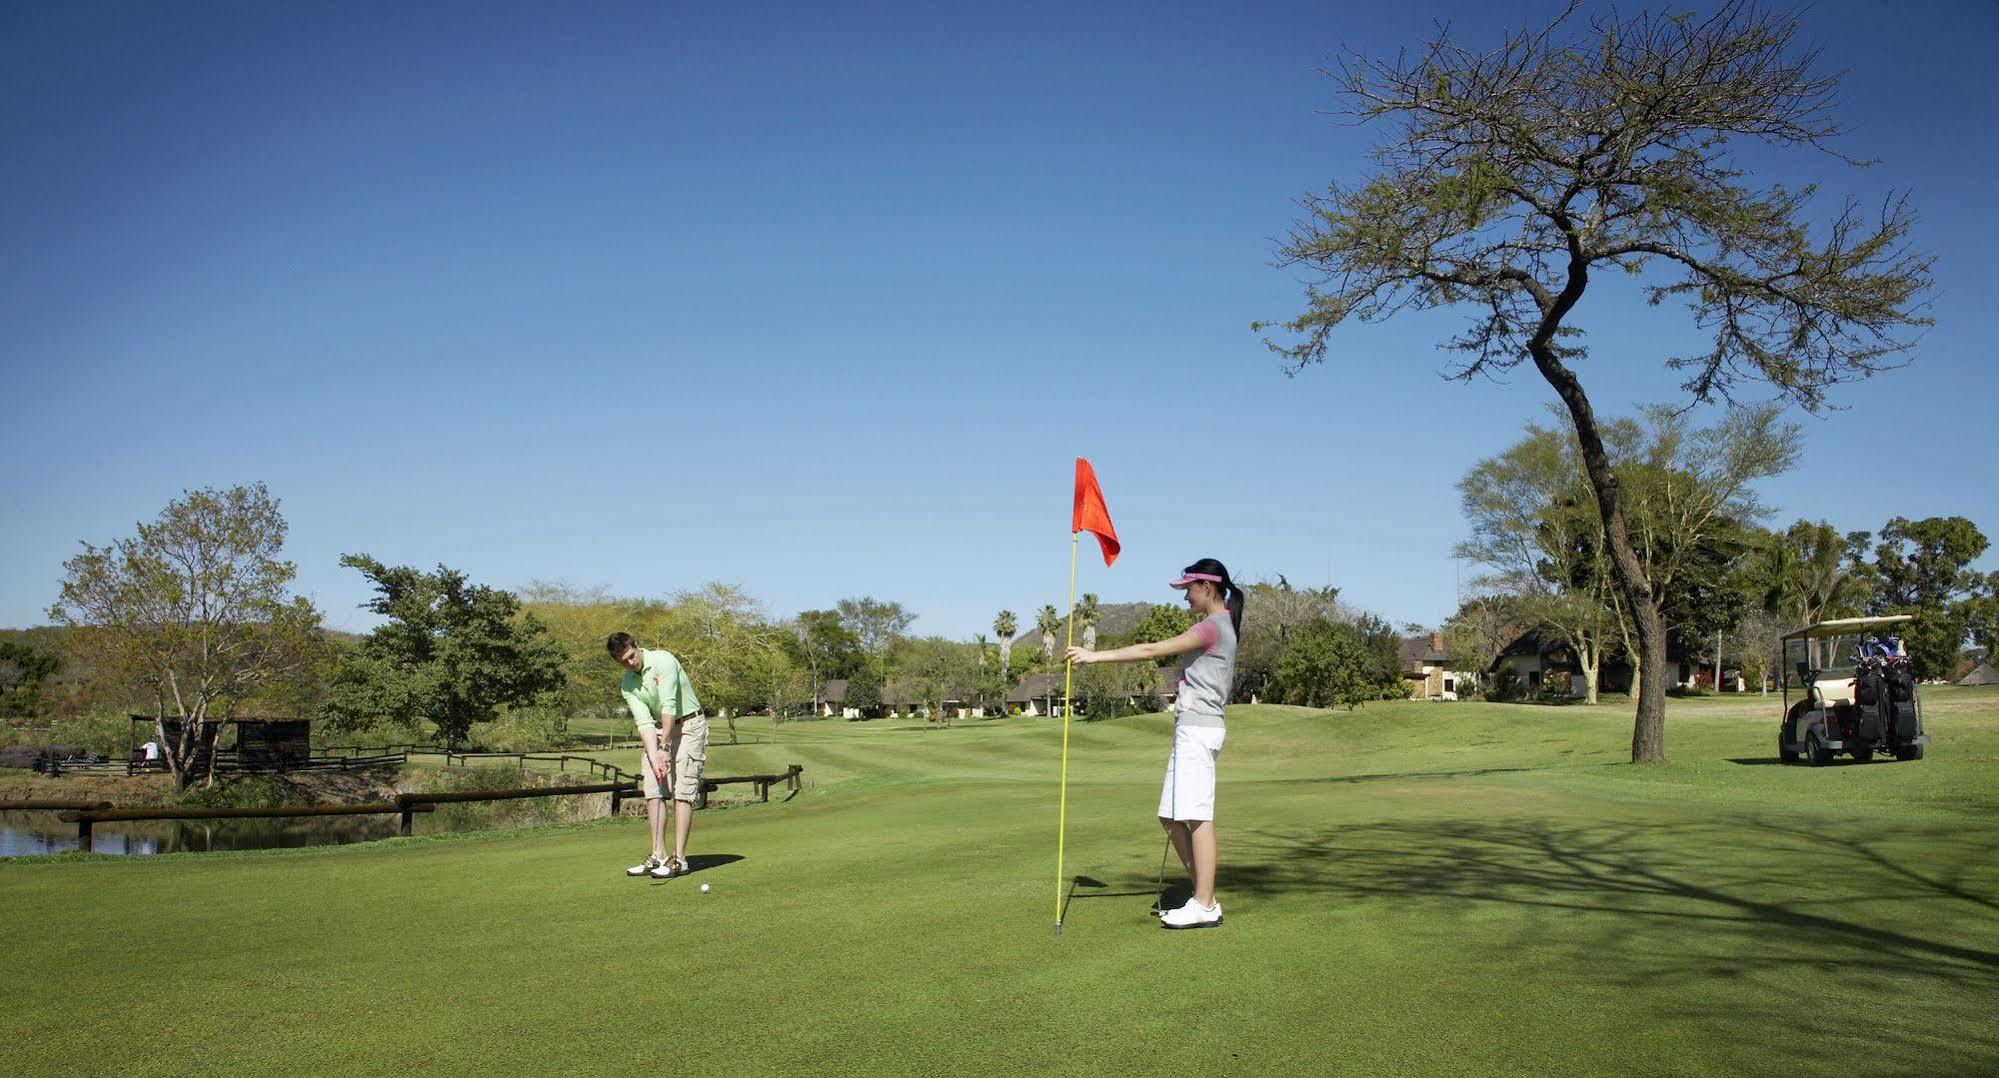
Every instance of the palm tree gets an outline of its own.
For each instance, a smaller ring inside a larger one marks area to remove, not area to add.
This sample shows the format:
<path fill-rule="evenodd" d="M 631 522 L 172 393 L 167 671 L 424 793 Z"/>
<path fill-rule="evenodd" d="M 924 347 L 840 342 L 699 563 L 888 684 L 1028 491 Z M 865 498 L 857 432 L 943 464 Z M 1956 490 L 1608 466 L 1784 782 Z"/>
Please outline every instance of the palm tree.
<path fill-rule="evenodd" d="M 1014 612 L 1010 610 L 1002 610 L 995 618 L 992 628 L 997 637 L 1002 673 L 1010 675 L 1010 659 L 1013 640 L 1017 632 L 1018 626 Z"/>
<path fill-rule="evenodd" d="M 1075 623 L 1081 630 L 1085 649 L 1095 650 L 1097 626 L 1100 617 L 1100 607 L 1098 597 L 1091 593 L 1085 593 L 1075 613 Z"/>
<path fill-rule="evenodd" d="M 1044 606 L 1037 616 L 1037 626 L 1041 634 L 1041 648 L 1044 664 L 1052 666 L 1054 657 L 1055 633 L 1062 623 L 1062 617 L 1050 603 Z"/>

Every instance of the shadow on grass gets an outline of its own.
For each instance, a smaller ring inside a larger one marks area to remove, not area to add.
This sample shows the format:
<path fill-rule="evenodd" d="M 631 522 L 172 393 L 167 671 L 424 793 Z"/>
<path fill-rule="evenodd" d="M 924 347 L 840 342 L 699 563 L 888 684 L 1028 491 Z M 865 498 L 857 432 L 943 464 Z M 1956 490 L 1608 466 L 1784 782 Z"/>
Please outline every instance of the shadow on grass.
<path fill-rule="evenodd" d="M 1754 826 L 1569 824 L 1542 820 L 1446 820 L 1388 823 L 1293 833 L 1248 832 L 1223 859 L 1221 890 L 1267 896 L 1304 894 L 1336 900 L 1380 899 L 1461 909 L 1497 904 L 1547 911 L 1564 919 L 1546 945 L 1626 953 L 1626 960 L 1593 962 L 1606 976 L 1636 983 L 1685 982 L 1792 967 L 1861 970 L 1893 977 L 1917 976 L 1988 992 L 1999 990 L 1999 951 L 1981 943 L 1999 938 L 1999 836 L 1902 825 L 1879 837 L 1766 824 Z M 1610 932 L 1594 935 L 1572 918 L 1579 913 L 1616 919 Z M 1890 851 L 1889 845 L 1932 851 L 1920 866 Z"/>
<path fill-rule="evenodd" d="M 1108 890 L 1111 885 L 1088 875 L 1079 875 L 1072 878 L 1063 900 L 1060 920 L 1067 922 L 1074 901 L 1090 899 L 1155 899 L 1164 894 L 1163 908 L 1173 908 L 1183 904 L 1193 895 L 1193 886 L 1182 878 L 1166 881 L 1163 892 L 1149 888 L 1118 890 Z M 1138 887 L 1128 883 L 1125 887 Z"/>
<path fill-rule="evenodd" d="M 683 875 L 691 875 L 737 862 L 745 859 L 743 855 L 727 854 L 695 854 L 687 857 L 688 871 Z M 673 881 L 656 881 L 663 883 L 668 883 Z"/>
<path fill-rule="evenodd" d="M 1442 771 L 1422 771 L 1345 775 L 1331 775 L 1255 780 L 1275 785 L 1360 783 L 1405 780 L 1480 777 L 1499 774 L 1520 773 L 1541 770 L 1541 768 L 1517 767 L 1489 767 L 1485 768 Z"/>

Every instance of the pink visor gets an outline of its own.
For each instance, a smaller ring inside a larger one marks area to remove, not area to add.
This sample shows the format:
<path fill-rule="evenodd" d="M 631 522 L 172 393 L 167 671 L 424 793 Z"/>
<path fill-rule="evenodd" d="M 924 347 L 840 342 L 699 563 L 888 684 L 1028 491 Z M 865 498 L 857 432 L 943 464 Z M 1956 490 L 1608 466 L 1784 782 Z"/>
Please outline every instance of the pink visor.
<path fill-rule="evenodd" d="M 1197 573 L 1188 573 L 1171 582 L 1170 586 L 1176 589 L 1183 589 L 1189 587 L 1194 581 L 1205 581 L 1216 584 L 1223 584 L 1222 578 L 1216 575 Z"/>

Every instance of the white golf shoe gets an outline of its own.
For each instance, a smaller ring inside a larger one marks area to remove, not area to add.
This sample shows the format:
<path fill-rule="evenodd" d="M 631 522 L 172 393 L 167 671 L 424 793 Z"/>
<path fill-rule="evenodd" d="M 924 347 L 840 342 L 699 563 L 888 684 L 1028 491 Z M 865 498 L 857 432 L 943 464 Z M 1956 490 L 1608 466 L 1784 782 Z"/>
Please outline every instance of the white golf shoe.
<path fill-rule="evenodd" d="M 1218 902 L 1211 907 L 1202 907 L 1192 897 L 1182 907 L 1163 912 L 1160 917 L 1161 926 L 1168 929 L 1188 929 L 1220 926 L 1223 922 L 1222 910 Z"/>

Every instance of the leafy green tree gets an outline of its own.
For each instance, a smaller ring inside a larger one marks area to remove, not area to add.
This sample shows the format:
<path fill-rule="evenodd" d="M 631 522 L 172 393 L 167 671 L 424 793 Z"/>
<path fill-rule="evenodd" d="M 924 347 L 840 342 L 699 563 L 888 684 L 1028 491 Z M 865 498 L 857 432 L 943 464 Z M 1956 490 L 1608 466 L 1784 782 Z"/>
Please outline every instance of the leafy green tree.
<path fill-rule="evenodd" d="M 1510 596 L 1512 608 L 1534 627 L 1568 645 L 1583 676 L 1586 703 L 1598 702 L 1600 664 L 1617 636 L 1615 582 L 1600 540 L 1601 526 L 1573 438 L 1566 431 L 1529 424 L 1526 437 L 1494 457 L 1479 462 L 1459 481 L 1460 505 L 1471 536 L 1457 546 L 1455 554 L 1489 570 L 1474 582 L 1480 587 Z"/>
<path fill-rule="evenodd" d="M 741 587 L 712 582 L 701 587 L 676 593 L 669 605 L 661 643 L 681 660 L 704 706 L 719 712 L 728 724 L 733 744 L 736 739 L 735 717 L 761 707 L 766 699 L 766 688 L 754 673 L 771 662 L 766 653 L 773 648 L 782 648 L 790 634 L 766 618 L 758 601 Z"/>
<path fill-rule="evenodd" d="M 807 699 L 816 704 L 816 695 L 809 686 L 807 674 L 797 666 L 786 643 L 796 639 L 792 626 L 779 626 L 774 632 L 745 651 L 742 660 L 746 666 L 744 679 L 758 693 L 758 704 L 770 719 L 773 744 L 779 739 L 781 720 Z M 731 720 L 731 744 L 736 742 L 735 727 Z"/>
<path fill-rule="evenodd" d="M 377 595 L 363 607 L 388 619 L 344 657 L 325 707 L 325 719 L 336 728 L 361 729 L 381 720 L 413 726 L 427 719 L 447 745 L 463 741 L 474 723 L 493 721 L 501 707 L 555 704 L 563 688 L 564 650 L 533 614 L 524 612 L 512 592 L 470 583 L 464 573 L 440 565 L 435 572 L 386 565 L 364 554 L 342 556 L 340 564 L 358 570 L 373 586 Z"/>
<path fill-rule="evenodd" d="M 877 678 L 886 683 L 890 672 L 890 662 L 896 646 L 915 617 L 897 602 L 877 600 L 872 597 L 841 599 L 837 605 L 842 625 L 856 638 L 863 654 L 873 663 Z"/>
<path fill-rule="evenodd" d="M 1913 613 L 1916 619 L 1901 629 L 1916 675 L 1923 678 L 1944 678 L 1955 674 L 1976 609 L 1975 602 L 1986 580 L 1968 566 L 1988 549 L 1988 540 L 1970 520 L 1955 516 L 1911 520 L 1893 517 L 1880 531 L 1873 566 L 1877 584 L 1868 612 L 1875 614 Z"/>
<path fill-rule="evenodd" d="M 1682 302 L 1711 345 L 1668 361 L 1693 401 L 1728 400 L 1743 386 L 1768 385 L 1780 400 L 1818 410 L 1833 387 L 1900 364 L 1922 328 L 1933 259 L 1907 248 L 1915 216 L 1895 197 L 1870 221 L 1851 202 L 1815 229 L 1811 186 L 1759 185 L 1737 160 L 1738 142 L 1828 150 L 1841 131 L 1831 115 L 1840 75 L 1818 73 L 1815 53 L 1801 45 L 1798 15 L 1725 0 L 1708 16 L 1604 13 L 1581 25 L 1574 4 L 1548 26 L 1509 32 L 1497 48 L 1465 48 L 1442 31 L 1421 50 L 1386 61 L 1354 56 L 1337 73 L 1355 121 L 1393 123 L 1393 134 L 1372 152 L 1377 174 L 1306 199 L 1307 214 L 1280 245 L 1281 262 L 1320 271 L 1301 314 L 1284 324 L 1295 340 L 1269 343 L 1293 371 L 1325 360 L 1333 331 L 1350 319 L 1377 321 L 1407 310 L 1470 307 L 1470 323 L 1448 344 L 1464 357 L 1451 376 L 1469 380 L 1531 362 L 1569 412 L 1600 517 L 1613 573 L 1638 639 L 1642 662 L 1632 748 L 1634 762 L 1663 761 L 1667 625 L 1631 532 L 1630 509 L 1582 378 L 1584 301 L 1597 277 L 1635 275 L 1651 303 Z"/>
<path fill-rule="evenodd" d="M 924 637 L 908 641 L 897 665 L 901 673 L 899 685 L 908 691 L 914 703 L 926 708 L 937 722 L 947 727 L 950 723 L 950 710 L 945 706 L 948 701 L 966 701 L 973 693 L 978 683 L 977 652 L 967 644 L 938 637 Z"/>
<path fill-rule="evenodd" d="M 1965 607 L 1970 637 L 1975 644 L 1984 650 L 1983 661 L 1990 663 L 1999 662 L 1999 571 L 1984 576 L 1976 597 L 1967 601 Z"/>
<path fill-rule="evenodd" d="M 1838 617 L 1858 615 L 1871 597 L 1872 577 L 1848 560 L 1845 539 L 1830 523 L 1798 520 L 1785 531 L 1771 537 L 1752 559 L 1750 571 L 1761 608 L 1786 620 L 1795 628 Z"/>
<path fill-rule="evenodd" d="M 853 709 L 863 717 L 868 717 L 869 712 L 881 706 L 883 702 L 883 686 L 872 665 L 865 665 L 849 677 L 847 684 L 843 707 Z"/>
<path fill-rule="evenodd" d="M 1481 684 L 1502 650 L 1531 626 L 1532 620 L 1520 608 L 1514 597 L 1505 593 L 1492 593 L 1467 597 L 1442 629 L 1452 668 L 1471 672 Z"/>
<path fill-rule="evenodd" d="M 148 696 L 154 713 L 154 732 L 178 789 L 188 786 L 199 750 L 213 747 L 220 727 L 210 719 L 225 716 L 232 705 L 307 672 L 325 640 L 319 612 L 304 598 L 288 594 L 297 567 L 281 557 L 288 526 L 274 497 L 261 485 L 192 491 L 169 503 L 154 523 L 137 525 L 137 535 L 101 548 L 85 542 L 82 553 L 66 561 L 60 600 L 49 609 L 53 621 L 82 630 L 75 635 L 98 678 Z"/>
<path fill-rule="evenodd" d="M 861 661 L 858 640 L 843 626 L 839 613 L 834 610 L 806 610 L 793 620 L 793 638 L 790 648 L 795 664 L 804 668 L 809 681 L 811 702 L 817 710 L 825 680 L 850 677 Z"/>
<path fill-rule="evenodd" d="M 0 642 L 0 716 L 23 717 L 38 715 L 44 709 L 44 688 L 54 678 L 60 667 L 60 656 L 54 652 L 40 650 L 26 643 L 6 640 Z"/>
<path fill-rule="evenodd" d="M 619 692 L 619 669 L 609 661 L 603 644 L 612 632 L 629 632 L 645 646 L 663 641 L 668 612 L 665 602 L 615 597 L 602 588 L 579 589 L 560 582 L 533 581 L 519 592 L 523 611 L 533 615 L 563 650 L 564 711 L 616 717 L 625 711 Z"/>
<path fill-rule="evenodd" d="M 1271 697 L 1278 702 L 1323 708 L 1339 706 L 1350 710 L 1367 701 L 1381 699 L 1400 689 L 1394 671 L 1383 671 L 1381 657 L 1354 627 L 1317 618 L 1299 627 L 1289 640 L 1279 663 Z"/>
<path fill-rule="evenodd" d="M 1240 636 L 1235 681 L 1231 699 L 1271 698 L 1280 661 L 1294 633 L 1314 620 L 1348 621 L 1348 614 L 1340 607 L 1337 587 L 1295 587 L 1281 574 L 1275 583 L 1257 582 L 1246 587 L 1245 616 Z"/>
<path fill-rule="evenodd" d="M 1152 694 L 1159 686 L 1159 668 L 1144 663 L 1120 664 L 1088 664 L 1075 667 L 1072 686 L 1073 704 L 1077 715 L 1089 722 L 1154 711 Z"/>
<path fill-rule="evenodd" d="M 1483 692 L 1484 699 L 1491 702 L 1509 702 L 1519 700 L 1525 691 L 1517 671 L 1510 663 L 1498 666 Z"/>
<path fill-rule="evenodd" d="M 1145 643 L 1169 640 L 1187 631 L 1192 625 L 1192 615 L 1185 607 L 1154 603 L 1133 631 L 1130 643 Z"/>

